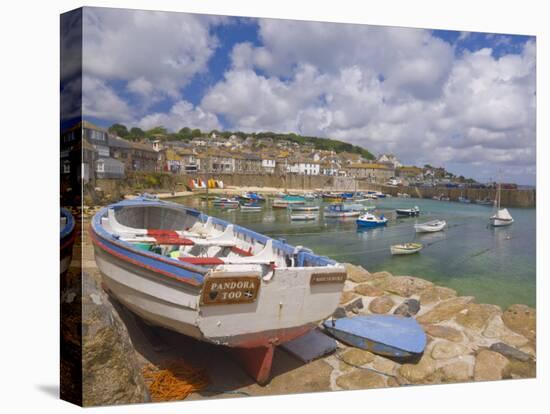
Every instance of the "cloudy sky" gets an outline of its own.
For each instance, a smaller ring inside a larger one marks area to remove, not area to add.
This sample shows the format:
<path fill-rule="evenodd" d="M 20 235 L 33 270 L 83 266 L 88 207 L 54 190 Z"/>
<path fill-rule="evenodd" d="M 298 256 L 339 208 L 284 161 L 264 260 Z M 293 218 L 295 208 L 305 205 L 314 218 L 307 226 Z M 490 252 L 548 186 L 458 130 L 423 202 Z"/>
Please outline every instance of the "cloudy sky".
<path fill-rule="evenodd" d="M 251 19 L 156 12 L 85 8 L 83 28 L 84 45 L 83 108 L 85 118 L 104 126 L 117 122 L 147 128 L 161 125 L 175 132 L 184 126 L 205 130 L 218 129 L 287 132 L 335 138 L 363 146 L 376 154 L 391 152 L 407 164 L 445 166 L 451 171 L 485 181 L 502 175 L 503 180 L 527 184 L 535 184 L 535 86 L 536 46 L 534 37 L 524 36 L 266 19 Z"/>

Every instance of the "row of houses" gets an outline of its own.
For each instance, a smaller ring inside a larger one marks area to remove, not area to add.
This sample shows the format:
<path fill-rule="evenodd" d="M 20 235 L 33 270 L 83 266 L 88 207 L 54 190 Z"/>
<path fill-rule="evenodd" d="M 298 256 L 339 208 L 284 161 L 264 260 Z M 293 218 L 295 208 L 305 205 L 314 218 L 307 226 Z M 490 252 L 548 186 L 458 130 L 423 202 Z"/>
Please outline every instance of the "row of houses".
<path fill-rule="evenodd" d="M 225 140 L 216 136 L 208 138 L 196 138 L 189 142 L 156 140 L 141 142 L 133 142 L 120 138 L 89 122 L 85 121 L 62 133 L 61 146 L 61 172 L 67 175 L 75 172 L 85 183 L 103 178 L 116 179 L 124 178 L 127 173 L 132 171 L 157 172 L 168 172 L 174 174 L 212 173 L 263 174 L 287 174 L 341 176 L 348 176 L 376 183 L 384 183 L 401 172 L 405 174 L 419 173 L 409 169 L 417 167 L 403 167 L 393 155 L 383 155 L 375 162 L 365 160 L 357 153 L 336 153 L 332 151 L 319 151 L 310 146 L 301 146 L 293 142 L 275 142 L 269 138 L 261 138 L 262 147 L 251 149 L 246 139 L 234 135 Z M 261 140 L 255 139 L 255 145 Z"/>
<path fill-rule="evenodd" d="M 87 121 L 83 121 L 69 129 L 62 132 L 61 137 L 61 147 L 60 158 L 62 175 L 67 176 L 71 175 L 84 182 L 93 182 L 97 179 L 123 179 L 128 171 L 158 171 L 158 154 L 151 145 L 127 141 L 111 134 L 106 130 L 96 126 Z"/>

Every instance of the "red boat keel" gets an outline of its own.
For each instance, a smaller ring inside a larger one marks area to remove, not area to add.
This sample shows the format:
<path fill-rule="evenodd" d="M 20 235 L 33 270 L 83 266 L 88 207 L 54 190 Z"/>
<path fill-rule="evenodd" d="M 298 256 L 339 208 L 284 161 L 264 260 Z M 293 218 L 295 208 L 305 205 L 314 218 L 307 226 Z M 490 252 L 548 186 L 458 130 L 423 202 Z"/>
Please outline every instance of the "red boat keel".
<path fill-rule="evenodd" d="M 275 347 L 273 344 L 266 347 L 248 348 L 233 348 L 232 351 L 236 358 L 242 365 L 244 369 L 258 384 L 263 385 L 267 384 L 269 382 Z"/>

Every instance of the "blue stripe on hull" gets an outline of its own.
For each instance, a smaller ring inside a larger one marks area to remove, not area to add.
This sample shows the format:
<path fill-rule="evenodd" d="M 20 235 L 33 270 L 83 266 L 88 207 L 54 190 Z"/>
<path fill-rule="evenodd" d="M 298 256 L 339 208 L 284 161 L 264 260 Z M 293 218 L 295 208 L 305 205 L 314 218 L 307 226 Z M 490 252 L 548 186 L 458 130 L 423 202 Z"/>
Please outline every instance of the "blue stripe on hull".
<path fill-rule="evenodd" d="M 358 226 L 366 228 L 384 227 L 387 224 L 385 223 L 376 223 L 361 221 L 358 220 L 357 223 Z"/>

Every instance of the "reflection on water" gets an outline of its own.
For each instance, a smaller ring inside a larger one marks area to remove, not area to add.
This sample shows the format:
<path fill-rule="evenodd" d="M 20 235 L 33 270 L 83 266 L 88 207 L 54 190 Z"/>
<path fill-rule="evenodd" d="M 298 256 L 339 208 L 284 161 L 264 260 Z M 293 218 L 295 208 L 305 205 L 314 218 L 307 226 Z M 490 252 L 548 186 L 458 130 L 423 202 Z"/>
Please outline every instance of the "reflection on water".
<path fill-rule="evenodd" d="M 211 206 L 195 197 L 174 200 L 213 215 L 247 227 L 275 238 L 283 238 L 291 244 L 307 246 L 317 253 L 331 257 L 339 261 L 362 265 L 371 272 L 385 270 L 397 275 L 416 275 L 457 290 L 459 294 L 476 296 L 478 303 L 493 303 L 505 307 L 513 303 L 523 303 L 535 307 L 536 250 L 535 246 L 536 234 L 535 209 L 509 209 L 516 222 L 509 227 L 495 228 L 488 226 L 488 219 L 492 212 L 491 207 L 467 204 L 414 199 L 410 200 L 394 198 L 376 200 L 377 214 L 384 214 L 389 220 L 387 227 L 371 229 L 357 229 L 355 218 L 341 219 L 325 219 L 321 210 L 316 221 L 291 221 L 289 212 L 284 209 L 271 209 L 269 203 L 259 212 L 247 212 L 239 210 L 224 210 Z M 420 253 L 408 256 L 392 256 L 389 249 L 391 245 L 411 241 L 423 243 L 425 247 Z M 447 220 L 447 228 L 442 233 L 416 234 L 413 225 L 435 219 Z M 409 208 L 418 205 L 422 212 L 419 218 L 397 218 L 394 213 L 395 208 Z"/>

